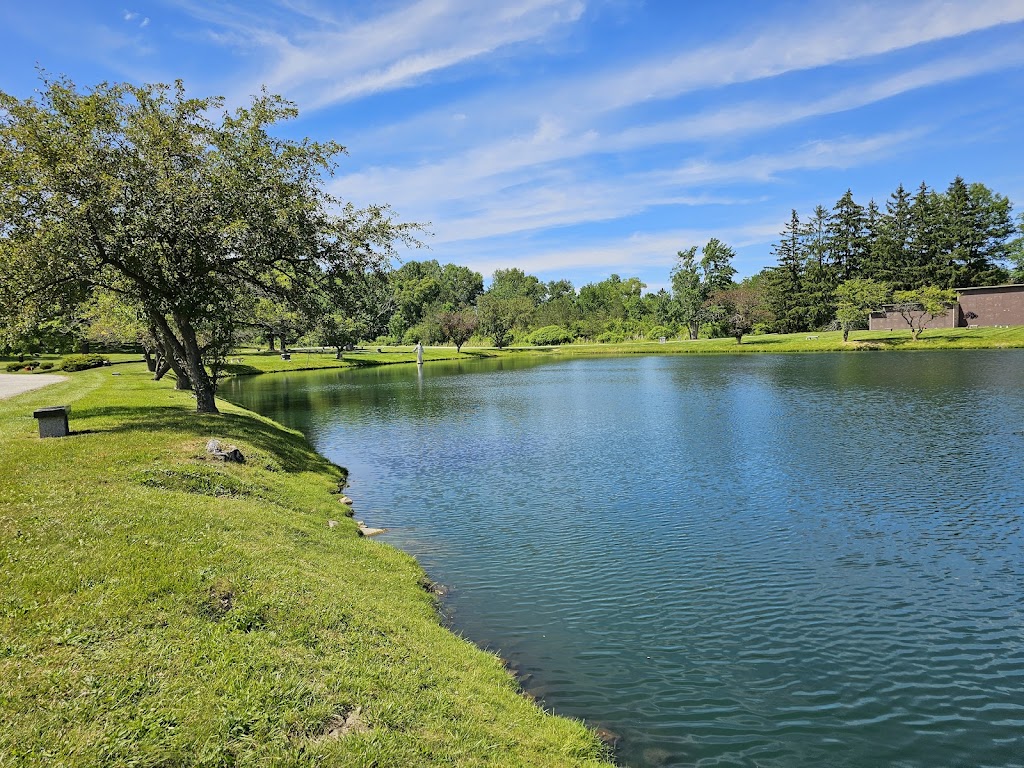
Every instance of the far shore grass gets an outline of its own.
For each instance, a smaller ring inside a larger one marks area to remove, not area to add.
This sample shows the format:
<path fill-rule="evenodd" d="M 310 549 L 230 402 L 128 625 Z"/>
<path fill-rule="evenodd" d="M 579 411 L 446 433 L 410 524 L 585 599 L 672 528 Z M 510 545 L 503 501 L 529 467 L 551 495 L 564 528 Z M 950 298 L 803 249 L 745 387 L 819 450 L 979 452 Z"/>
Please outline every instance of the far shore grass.
<path fill-rule="evenodd" d="M 910 351 L 1024 348 L 1024 326 L 998 328 L 927 329 L 916 342 L 909 331 L 854 331 L 844 343 L 841 331 L 745 336 L 739 345 L 734 338 L 704 338 L 693 340 L 642 341 L 600 344 L 577 343 L 555 346 L 463 347 L 461 353 L 448 346 L 427 346 L 424 352 L 424 363 L 443 360 L 470 360 L 497 357 L 535 355 L 553 357 L 653 354 L 664 355 L 693 354 L 808 353 L 883 351 Z M 343 360 L 336 360 L 333 352 L 300 349 L 291 353 L 291 360 L 282 360 L 279 353 L 260 351 L 241 352 L 231 358 L 238 363 L 227 365 L 225 372 L 228 376 L 337 367 L 353 367 L 415 362 L 414 347 L 380 347 L 370 344 L 343 354 Z"/>
<path fill-rule="evenodd" d="M 314 452 L 301 434 L 223 401 L 223 415 L 195 415 L 195 400 L 166 381 L 153 382 L 141 361 L 69 374 L 66 381 L 0 401 L 0 767 L 57 765 L 78 768 L 101 766 L 607 766 L 603 745 L 583 723 L 550 715 L 522 695 L 503 662 L 443 628 L 425 575 L 413 558 L 382 542 L 361 538 L 338 493 L 346 473 Z M 70 437 L 39 440 L 32 410 L 57 403 L 71 406 Z M 224 464 L 207 457 L 206 442 L 213 439 L 241 448 L 245 464 Z"/>

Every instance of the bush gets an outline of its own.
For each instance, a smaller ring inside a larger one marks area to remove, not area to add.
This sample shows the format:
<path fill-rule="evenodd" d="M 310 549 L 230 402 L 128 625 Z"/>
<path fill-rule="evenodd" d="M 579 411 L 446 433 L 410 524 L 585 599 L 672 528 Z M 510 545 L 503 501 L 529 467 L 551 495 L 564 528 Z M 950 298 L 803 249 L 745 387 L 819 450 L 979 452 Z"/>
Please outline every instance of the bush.
<path fill-rule="evenodd" d="M 25 363 L 16 361 L 14 362 L 10 362 L 6 364 L 6 372 L 15 372 L 20 370 L 25 367 Z"/>
<path fill-rule="evenodd" d="M 555 325 L 550 325 L 534 330 L 527 338 L 527 342 L 532 345 L 538 346 L 555 345 L 570 343 L 575 339 L 571 331 L 563 327 Z"/>
<path fill-rule="evenodd" d="M 63 359 L 61 367 L 63 370 L 71 372 L 109 365 L 109 359 L 101 355 L 95 354 L 78 354 L 68 356 Z"/>
<path fill-rule="evenodd" d="M 53 363 L 47 362 L 45 362 L 40 364 L 40 369 L 45 370 L 49 370 L 53 368 Z"/>
<path fill-rule="evenodd" d="M 647 333 L 645 337 L 651 340 L 657 340 L 663 337 L 669 339 L 675 336 L 675 332 L 670 328 L 662 325 L 652 327 Z"/>
<path fill-rule="evenodd" d="M 624 341 L 624 337 L 623 334 L 612 331 L 607 331 L 597 336 L 596 341 L 599 343 L 620 343 Z"/>

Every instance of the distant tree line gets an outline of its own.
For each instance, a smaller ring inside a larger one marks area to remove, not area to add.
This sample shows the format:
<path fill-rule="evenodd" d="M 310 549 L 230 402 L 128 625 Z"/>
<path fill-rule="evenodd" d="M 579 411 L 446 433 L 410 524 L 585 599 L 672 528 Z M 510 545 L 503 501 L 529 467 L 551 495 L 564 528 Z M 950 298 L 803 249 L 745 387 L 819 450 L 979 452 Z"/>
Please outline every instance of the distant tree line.
<path fill-rule="evenodd" d="M 733 249 L 718 239 L 679 251 L 669 276 L 672 289 L 646 293 L 639 278 L 614 276 L 576 289 L 568 280 L 542 281 L 515 268 L 496 271 L 486 291 L 480 275 L 460 266 L 411 261 L 389 275 L 393 313 L 377 339 L 383 343 L 442 343 L 456 341 L 449 329 L 456 317 L 463 338 L 496 345 L 627 341 L 665 337 L 732 336 L 739 340 L 750 331 L 787 333 L 831 329 L 849 331 L 866 326 L 868 312 L 888 302 L 912 315 L 927 306 L 936 312 L 955 298 L 950 288 L 1024 282 L 1024 216 L 1015 227 L 1010 199 L 979 183 L 968 184 L 959 176 L 941 193 L 922 183 L 913 195 L 900 185 L 881 208 L 872 200 L 861 206 L 849 190 L 829 209 L 819 204 L 806 219 L 794 210 L 772 248 L 777 263 L 737 283 Z M 922 329 L 908 319 L 908 327 L 917 334 Z"/>
<path fill-rule="evenodd" d="M 884 211 L 872 200 L 865 206 L 857 203 L 849 189 L 830 210 L 819 204 L 805 220 L 794 209 L 773 249 L 777 264 L 762 271 L 753 282 L 762 292 L 765 310 L 764 329 L 784 333 L 826 328 L 836 322 L 839 286 L 852 279 L 870 280 L 883 284 L 893 291 L 918 291 L 929 286 L 940 289 L 1001 284 L 1024 278 L 1021 244 L 1009 199 L 978 183 L 968 184 L 958 175 L 944 192 L 936 192 L 923 183 L 913 195 L 901 185 L 886 200 Z"/>

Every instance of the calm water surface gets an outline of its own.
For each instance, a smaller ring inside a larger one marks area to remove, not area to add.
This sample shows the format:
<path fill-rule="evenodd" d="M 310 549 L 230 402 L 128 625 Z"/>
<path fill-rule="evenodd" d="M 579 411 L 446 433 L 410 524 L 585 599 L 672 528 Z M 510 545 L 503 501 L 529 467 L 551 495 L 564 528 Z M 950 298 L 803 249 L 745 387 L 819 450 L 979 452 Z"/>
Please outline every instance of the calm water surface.
<path fill-rule="evenodd" d="M 451 587 L 445 606 L 457 630 L 513 662 L 528 689 L 555 710 L 611 729 L 622 737 L 618 759 L 628 766 L 1024 766 L 1024 395 L 1024 352 L 986 352 L 586 359 L 542 363 L 510 360 L 412 366 L 260 377 L 229 382 L 227 397 L 305 431 L 319 451 L 349 468 L 359 519 L 391 529 L 386 539 L 416 556 L 433 578 Z"/>

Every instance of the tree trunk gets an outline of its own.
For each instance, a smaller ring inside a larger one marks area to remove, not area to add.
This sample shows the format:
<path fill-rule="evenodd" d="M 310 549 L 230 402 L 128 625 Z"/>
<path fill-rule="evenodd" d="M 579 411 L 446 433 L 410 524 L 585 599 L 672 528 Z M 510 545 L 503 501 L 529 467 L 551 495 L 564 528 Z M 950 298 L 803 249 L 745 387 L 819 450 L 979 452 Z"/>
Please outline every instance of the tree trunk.
<path fill-rule="evenodd" d="M 267 335 L 268 347 L 268 351 L 272 352 L 276 351 L 275 342 L 275 337 L 272 333 Z"/>
<path fill-rule="evenodd" d="M 457 343 L 456 345 L 457 353 L 461 353 L 461 349 L 462 343 Z"/>
<path fill-rule="evenodd" d="M 336 346 L 336 359 L 338 360 L 342 360 L 343 358 L 343 353 L 342 346 L 338 346 L 337 348 Z"/>
<path fill-rule="evenodd" d="M 172 369 L 167 359 L 163 354 L 158 352 L 155 360 L 156 364 L 154 371 L 154 375 L 153 380 L 158 381 L 163 378 L 166 373 Z"/>
<path fill-rule="evenodd" d="M 144 347 L 143 351 L 144 359 L 146 363 L 148 371 L 152 373 L 156 371 L 157 364 L 150 350 Z"/>
<path fill-rule="evenodd" d="M 205 367 L 196 334 L 189 320 L 176 314 L 175 322 L 182 337 L 181 341 L 184 354 L 184 366 L 197 400 L 197 413 L 219 414 L 215 401 L 215 384 Z"/>
<path fill-rule="evenodd" d="M 187 386 L 196 393 L 198 413 L 219 413 L 214 398 L 215 386 L 205 368 L 195 332 L 188 320 L 179 315 L 175 315 L 175 323 L 181 336 L 180 340 L 165 317 L 157 312 L 152 312 L 150 319 L 157 331 L 166 354 L 167 361 L 177 377 L 176 388 Z"/>
<path fill-rule="evenodd" d="M 699 331 L 699 326 L 695 323 L 689 323 L 688 326 L 689 336 L 690 340 L 697 340 Z"/>
<path fill-rule="evenodd" d="M 843 341 L 844 343 L 848 341 L 849 331 L 849 329 L 844 327 L 843 332 Z"/>

